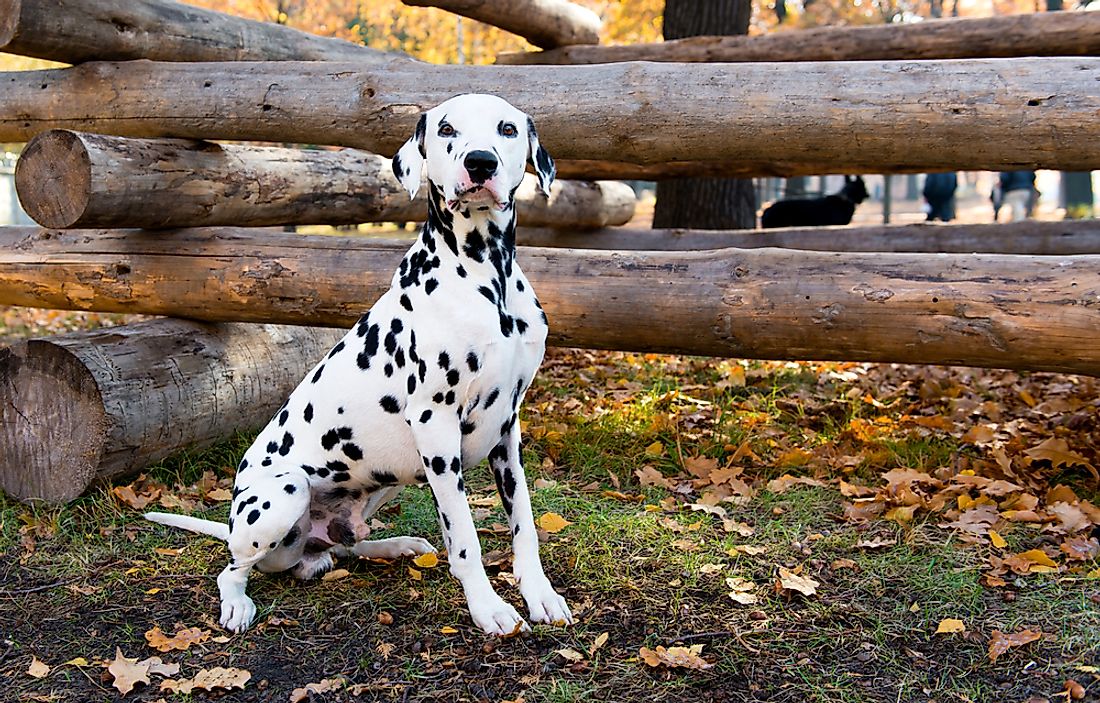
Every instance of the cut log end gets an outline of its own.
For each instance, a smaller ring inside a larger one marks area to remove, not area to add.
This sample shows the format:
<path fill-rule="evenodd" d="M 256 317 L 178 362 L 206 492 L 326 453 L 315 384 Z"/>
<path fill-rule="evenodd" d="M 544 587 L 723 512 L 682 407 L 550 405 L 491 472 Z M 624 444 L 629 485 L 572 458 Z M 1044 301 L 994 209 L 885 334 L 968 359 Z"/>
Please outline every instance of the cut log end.
<path fill-rule="evenodd" d="M 103 449 L 107 419 L 99 389 L 92 374 L 71 352 L 49 342 L 32 340 L 7 348 L 0 348 L 0 376 L 8 380 L 0 389 L 0 462 L 5 468 L 0 474 L 0 486 L 7 495 L 22 501 L 37 499 L 52 503 L 60 503 L 76 499 L 93 482 Z"/>
<path fill-rule="evenodd" d="M 66 228 L 74 226 L 88 209 L 91 192 L 91 158 L 84 143 L 77 134 L 66 130 L 53 130 L 37 136 L 28 144 L 16 166 L 15 180 L 23 209 L 36 221 L 49 228 Z"/>

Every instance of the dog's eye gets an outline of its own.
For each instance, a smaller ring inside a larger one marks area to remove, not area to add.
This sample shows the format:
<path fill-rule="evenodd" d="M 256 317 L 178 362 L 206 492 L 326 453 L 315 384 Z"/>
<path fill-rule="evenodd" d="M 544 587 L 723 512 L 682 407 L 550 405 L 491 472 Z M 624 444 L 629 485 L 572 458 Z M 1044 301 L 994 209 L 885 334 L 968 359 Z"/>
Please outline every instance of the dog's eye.
<path fill-rule="evenodd" d="M 503 136 L 511 138 L 517 136 L 518 131 L 515 125 L 511 123 L 502 122 L 498 128 L 499 133 Z"/>
<path fill-rule="evenodd" d="M 439 126 L 438 135 L 442 137 L 453 137 L 456 133 L 454 128 L 450 124 L 446 123 L 443 123 Z"/>

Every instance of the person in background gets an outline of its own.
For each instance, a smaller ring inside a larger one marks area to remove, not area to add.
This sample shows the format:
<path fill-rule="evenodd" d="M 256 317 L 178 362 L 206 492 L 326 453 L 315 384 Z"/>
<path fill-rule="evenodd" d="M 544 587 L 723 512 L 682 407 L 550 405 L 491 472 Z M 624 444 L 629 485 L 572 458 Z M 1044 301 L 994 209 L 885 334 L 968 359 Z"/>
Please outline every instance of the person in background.
<path fill-rule="evenodd" d="M 927 203 L 927 221 L 933 221 L 938 219 L 944 222 L 951 222 L 955 217 L 955 211 L 957 180 L 956 173 L 951 172 L 945 173 L 931 173 L 926 176 L 922 193 Z"/>
<path fill-rule="evenodd" d="M 1009 222 L 1022 221 L 1031 215 L 1035 190 L 1035 172 L 1030 170 L 1000 172 L 999 183 L 1002 196 L 1003 205 L 1009 208 Z"/>

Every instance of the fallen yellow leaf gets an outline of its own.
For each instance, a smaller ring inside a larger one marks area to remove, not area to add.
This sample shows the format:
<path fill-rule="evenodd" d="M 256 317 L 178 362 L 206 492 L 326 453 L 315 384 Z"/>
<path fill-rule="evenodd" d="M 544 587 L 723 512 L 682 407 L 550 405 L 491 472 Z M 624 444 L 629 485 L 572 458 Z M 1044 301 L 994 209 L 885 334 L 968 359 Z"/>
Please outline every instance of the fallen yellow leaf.
<path fill-rule="evenodd" d="M 412 562 L 417 566 L 423 568 L 432 568 L 437 566 L 439 562 L 438 555 L 434 552 L 430 552 L 417 556 Z"/>
<path fill-rule="evenodd" d="M 663 455 L 664 449 L 662 442 L 657 441 L 646 447 L 645 452 L 646 456 L 657 457 Z"/>
<path fill-rule="evenodd" d="M 965 631 L 965 627 L 963 621 L 959 619 L 949 618 L 944 618 L 939 624 L 935 634 L 947 634 L 960 633 Z"/>
<path fill-rule="evenodd" d="M 1004 549 L 1007 545 L 1006 540 L 997 532 L 993 530 L 989 530 L 988 534 L 991 542 L 993 546 L 999 549 Z"/>
<path fill-rule="evenodd" d="M 455 628 L 451 626 L 444 626 L 438 631 L 442 634 L 446 634 L 448 635 L 453 634 L 457 634 L 459 631 Z"/>
<path fill-rule="evenodd" d="M 90 665 L 88 661 L 83 657 L 76 657 L 67 661 L 62 665 L 70 665 L 80 667 L 85 667 Z"/>
<path fill-rule="evenodd" d="M 554 534 L 560 532 L 566 527 L 572 524 L 557 513 L 549 512 L 544 514 L 536 521 L 538 526 L 546 532 Z"/>
<path fill-rule="evenodd" d="M 342 568 L 334 569 L 324 574 L 321 579 L 323 581 L 333 581 L 345 578 L 350 576 L 350 572 Z"/>
<path fill-rule="evenodd" d="M 609 633 L 606 631 L 597 636 L 589 650 L 589 658 L 609 640 Z"/>
<path fill-rule="evenodd" d="M 1039 549 L 1033 549 L 1018 554 L 1017 556 L 1039 565 L 1053 568 L 1057 568 L 1057 563 L 1052 560 L 1046 553 Z"/>
<path fill-rule="evenodd" d="M 415 581 L 421 581 L 423 577 L 422 572 L 418 570 L 408 566 L 408 572 L 410 577 Z"/>

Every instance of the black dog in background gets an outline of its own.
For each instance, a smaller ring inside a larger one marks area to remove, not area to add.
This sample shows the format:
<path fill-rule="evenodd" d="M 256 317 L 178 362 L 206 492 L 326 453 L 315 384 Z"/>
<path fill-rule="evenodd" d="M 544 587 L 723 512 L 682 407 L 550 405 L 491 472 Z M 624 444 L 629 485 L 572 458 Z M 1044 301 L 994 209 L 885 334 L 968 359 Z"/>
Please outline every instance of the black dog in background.
<path fill-rule="evenodd" d="M 868 192 L 861 176 L 850 177 L 845 175 L 845 184 L 841 191 L 821 198 L 781 200 L 774 203 L 763 211 L 760 225 L 765 228 L 808 226 L 845 225 L 850 223 L 857 205 L 868 197 Z"/>

